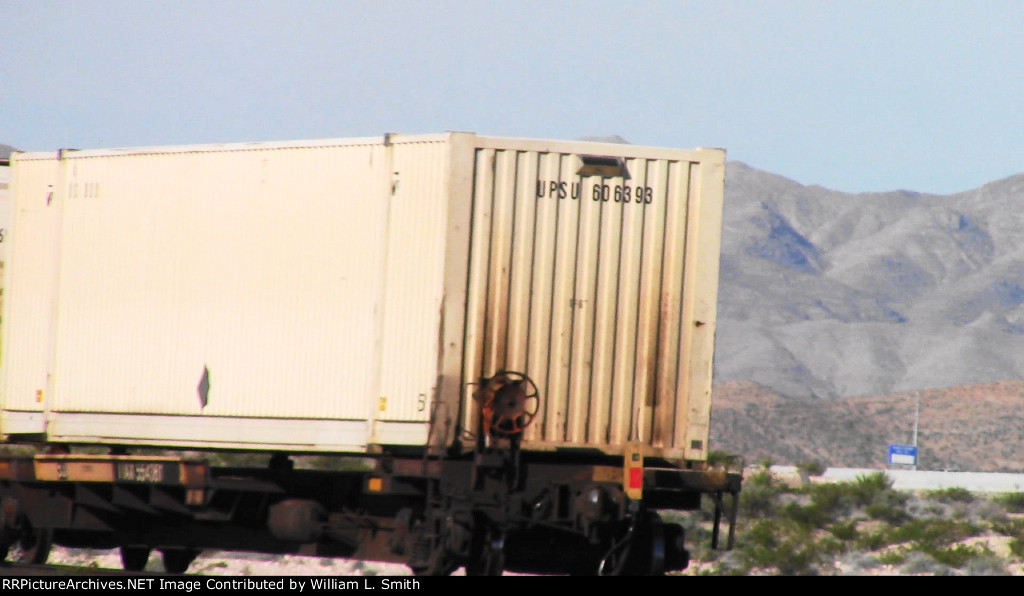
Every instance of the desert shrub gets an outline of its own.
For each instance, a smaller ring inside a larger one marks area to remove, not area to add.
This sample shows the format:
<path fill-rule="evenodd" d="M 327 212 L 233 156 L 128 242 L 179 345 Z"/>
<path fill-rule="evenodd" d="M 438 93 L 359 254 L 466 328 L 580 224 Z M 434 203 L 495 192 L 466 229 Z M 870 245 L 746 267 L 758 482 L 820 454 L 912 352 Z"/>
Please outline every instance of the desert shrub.
<path fill-rule="evenodd" d="M 848 573 L 857 575 L 861 574 L 865 571 L 877 568 L 881 563 L 878 557 L 868 553 L 852 553 L 842 559 L 842 562 L 850 568 Z"/>
<path fill-rule="evenodd" d="M 1000 505 L 988 499 L 976 501 L 970 505 L 969 510 L 971 520 L 983 520 L 994 524 L 1007 522 L 1008 518 L 1005 509 Z"/>
<path fill-rule="evenodd" d="M 777 483 L 775 477 L 769 469 L 762 469 L 751 474 L 744 479 L 744 487 L 753 486 L 775 486 Z"/>
<path fill-rule="evenodd" d="M 899 527 L 890 528 L 887 538 L 891 543 L 911 542 L 917 546 L 916 550 L 929 549 L 937 549 L 980 533 L 981 528 L 969 522 L 935 518 L 911 520 Z"/>
<path fill-rule="evenodd" d="M 816 461 L 806 461 L 797 464 L 797 470 L 804 473 L 808 476 L 815 477 L 823 475 L 826 469 L 823 463 Z"/>
<path fill-rule="evenodd" d="M 1005 518 L 995 522 L 991 526 L 992 530 L 999 534 L 1006 536 L 1015 537 L 1020 536 L 1024 537 L 1024 519 L 1013 519 Z"/>
<path fill-rule="evenodd" d="M 778 562 L 776 566 L 780 575 L 789 576 L 809 576 L 818 575 L 818 564 L 821 558 L 814 550 L 811 545 L 803 545 L 786 543 L 781 548 L 778 554 Z"/>
<path fill-rule="evenodd" d="M 807 505 L 803 505 L 793 502 L 787 504 L 782 508 L 780 513 L 783 518 L 791 520 L 806 529 L 820 529 L 834 522 L 836 517 L 833 512 L 829 509 L 813 502 Z"/>
<path fill-rule="evenodd" d="M 740 494 L 740 511 L 744 516 L 756 518 L 763 518 L 771 516 L 778 508 L 777 498 L 779 494 L 785 491 L 785 487 L 776 482 L 774 477 L 769 470 L 759 470 L 745 480 L 743 490 Z"/>
<path fill-rule="evenodd" d="M 949 515 L 955 519 L 967 519 L 969 516 L 969 510 L 968 506 L 962 503 L 955 503 L 950 506 Z"/>
<path fill-rule="evenodd" d="M 741 494 L 739 510 L 742 516 L 753 518 L 766 518 L 771 516 L 775 511 L 777 507 L 776 498 L 778 491 L 771 487 L 753 485 L 745 488 Z"/>
<path fill-rule="evenodd" d="M 695 515 L 679 519 L 668 523 L 677 523 L 683 526 L 684 530 L 684 534 L 692 559 L 703 561 L 711 561 L 716 560 L 719 556 L 720 552 L 711 548 L 711 530 L 699 521 Z M 725 535 L 726 527 L 724 524 L 721 544 L 725 545 Z"/>
<path fill-rule="evenodd" d="M 803 486 L 810 486 L 810 477 L 818 477 L 824 474 L 825 466 L 821 462 L 815 461 L 806 461 L 798 464 L 796 467 L 802 482 Z"/>
<path fill-rule="evenodd" d="M 848 495 L 848 485 L 845 483 L 822 483 L 814 486 L 810 488 L 808 493 L 812 502 L 816 503 L 831 510 L 837 510 L 844 506 L 849 500 Z"/>
<path fill-rule="evenodd" d="M 817 565 L 823 557 L 823 553 L 819 545 L 814 541 L 811 533 L 785 521 L 763 520 L 754 524 L 749 531 L 742 536 L 744 547 L 738 554 L 746 571 L 752 568 L 775 569 L 782 575 L 817 575 Z"/>
<path fill-rule="evenodd" d="M 725 551 L 718 550 L 710 548 L 705 548 L 700 546 L 696 546 L 698 543 L 695 541 L 690 544 L 689 548 L 692 560 L 704 562 L 714 562 L 720 559 Z M 707 538 L 705 542 L 699 543 L 701 544 L 710 544 L 710 538 Z"/>
<path fill-rule="evenodd" d="M 838 522 L 833 524 L 827 528 L 828 532 L 837 539 L 844 541 L 851 541 L 856 540 L 859 535 L 857 528 L 857 520 L 849 520 L 844 522 Z"/>
<path fill-rule="evenodd" d="M 903 564 L 907 558 L 907 554 L 902 550 L 894 549 L 883 552 L 877 555 L 877 559 L 880 564 L 888 565 L 892 565 L 894 566 Z"/>
<path fill-rule="evenodd" d="M 1010 512 L 1015 513 L 1020 513 L 1024 512 L 1024 493 L 1020 492 L 1014 492 L 1012 493 L 1007 493 L 996 496 L 993 500 L 1002 505 Z"/>
<path fill-rule="evenodd" d="M 959 488 L 912 493 L 894 490 L 891 478 L 882 471 L 863 475 L 850 482 L 808 484 L 800 488 L 790 488 L 767 468 L 759 468 L 747 474 L 741 494 L 740 532 L 735 551 L 700 559 L 714 562 L 714 574 L 748 574 L 752 572 L 775 572 L 785 575 L 808 575 L 839 572 L 855 574 L 882 564 L 896 566 L 897 573 L 940 575 L 1006 575 L 1007 563 L 984 546 L 963 545 L 964 539 L 989 531 L 1009 537 L 1010 560 L 1024 560 L 1024 519 L 1010 519 L 1005 510 L 1024 509 L 1024 493 L 1013 493 L 990 499 Z M 702 525 L 698 522 L 685 525 L 690 536 L 696 538 Z"/>
<path fill-rule="evenodd" d="M 876 551 L 891 544 L 888 533 L 884 530 L 871 531 L 873 532 L 861 533 L 855 540 L 856 547 L 872 551 Z"/>
<path fill-rule="evenodd" d="M 969 491 L 961 487 L 951 487 L 947 488 L 925 491 L 924 496 L 928 499 L 944 503 L 970 503 L 974 501 L 974 495 Z"/>
<path fill-rule="evenodd" d="M 890 524 L 899 525 L 911 518 L 906 506 L 908 499 L 908 494 L 891 489 L 892 481 L 883 473 L 876 473 L 871 475 L 859 476 L 849 488 L 849 494 L 848 498 L 851 502 L 864 507 L 864 512 L 872 519 L 884 521 Z"/>
<path fill-rule="evenodd" d="M 816 548 L 823 554 L 832 556 L 833 558 L 848 551 L 848 545 L 829 536 L 826 536 L 816 540 Z"/>
<path fill-rule="evenodd" d="M 700 509 L 691 512 L 690 515 L 695 518 L 695 521 L 710 521 L 714 519 L 716 505 L 713 499 L 702 497 Z M 725 500 L 727 507 L 731 506 L 731 497 Z M 742 488 L 746 489 L 746 485 Z"/>
<path fill-rule="evenodd" d="M 778 539 L 778 522 L 770 520 L 764 520 L 753 524 L 747 532 L 743 536 L 743 546 L 754 546 L 773 547 L 777 545 Z"/>
<path fill-rule="evenodd" d="M 875 501 L 876 496 L 892 489 L 893 483 L 891 479 L 882 471 L 857 476 L 852 485 L 853 494 L 858 504 L 866 506 Z"/>
<path fill-rule="evenodd" d="M 994 555 L 991 551 L 983 547 L 970 546 L 963 544 L 958 544 L 951 547 L 939 548 L 926 545 L 916 545 L 912 548 L 926 554 L 941 564 L 951 567 L 960 568 L 965 566 L 969 560 L 979 557 Z"/>
<path fill-rule="evenodd" d="M 900 569 L 901 573 L 906 574 L 926 574 L 940 576 L 951 575 L 950 567 L 937 561 L 923 552 L 913 552 L 908 554 L 905 561 Z"/>
<path fill-rule="evenodd" d="M 849 483 L 826 483 L 813 486 L 810 490 L 810 494 L 811 502 L 824 510 L 837 514 L 846 514 L 850 511 L 855 500 L 852 488 Z"/>
<path fill-rule="evenodd" d="M 1005 576 L 1010 574 L 1007 570 L 1005 562 L 993 554 L 989 553 L 969 559 L 965 569 L 966 574 L 972 576 Z"/>
<path fill-rule="evenodd" d="M 899 525 L 910 519 L 910 516 L 906 510 L 905 505 L 905 496 L 890 491 L 875 495 L 875 501 L 865 507 L 865 513 L 872 519 L 881 520 L 893 525 Z"/>
<path fill-rule="evenodd" d="M 820 561 L 820 556 L 813 547 L 813 544 L 785 543 L 779 553 L 779 561 L 776 566 L 780 575 L 790 576 L 799 575 L 810 576 L 819 574 L 817 565 Z"/>
<path fill-rule="evenodd" d="M 1024 559 L 1024 536 L 1017 536 L 1009 541 L 1008 545 L 1011 554 L 1018 559 Z"/>
<path fill-rule="evenodd" d="M 722 558 L 723 560 L 718 561 L 713 565 L 698 572 L 698 576 L 741 576 L 746 575 L 746 570 L 736 560 Z"/>

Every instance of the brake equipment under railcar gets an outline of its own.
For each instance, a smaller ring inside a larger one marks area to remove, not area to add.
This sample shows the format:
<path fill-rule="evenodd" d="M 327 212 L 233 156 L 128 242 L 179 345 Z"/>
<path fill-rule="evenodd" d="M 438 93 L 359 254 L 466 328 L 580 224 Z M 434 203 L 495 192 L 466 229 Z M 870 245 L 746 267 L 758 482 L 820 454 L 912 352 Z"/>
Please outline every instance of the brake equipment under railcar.
<path fill-rule="evenodd" d="M 520 449 L 520 438 L 537 413 L 541 401 L 535 383 L 523 373 L 503 371 L 477 383 L 475 401 L 480 412 L 472 449 L 454 448 L 442 454 L 381 454 L 368 469 L 341 471 L 298 469 L 285 453 L 274 454 L 265 467 L 218 467 L 199 457 L 128 455 L 118 448 L 109 455 L 78 455 L 65 452 L 0 458 L 0 549 L 11 559 L 44 563 L 51 544 L 120 549 L 125 570 L 142 570 L 153 550 L 161 551 L 167 572 L 183 574 L 202 549 L 240 550 L 344 557 L 405 563 L 418 575 L 444 575 L 462 566 L 469 575 L 499 575 L 505 570 L 542 573 L 659 575 L 688 565 L 682 525 L 663 521 L 658 510 L 696 510 L 706 494 L 715 506 L 712 547 L 719 548 L 719 527 L 724 515 L 728 523 L 727 548 L 731 548 L 741 479 L 737 474 L 670 466 L 669 462 L 644 458 L 642 444 L 628 445 L 622 457 L 566 451 L 527 452 Z"/>

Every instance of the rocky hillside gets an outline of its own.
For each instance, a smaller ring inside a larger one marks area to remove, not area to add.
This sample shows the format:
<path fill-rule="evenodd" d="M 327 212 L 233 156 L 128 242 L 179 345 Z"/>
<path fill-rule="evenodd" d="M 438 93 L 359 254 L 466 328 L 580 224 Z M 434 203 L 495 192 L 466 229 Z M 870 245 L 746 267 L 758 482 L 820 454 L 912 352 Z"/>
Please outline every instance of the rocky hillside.
<path fill-rule="evenodd" d="M 1024 174 L 998 181 L 971 191 L 943 197 L 905 191 L 854 195 L 802 184 L 731 161 L 727 170 L 716 375 L 718 381 L 752 381 L 785 395 L 828 398 L 881 394 L 1024 378 L 1024 212 L 1018 206 L 1024 199 Z"/>
<path fill-rule="evenodd" d="M 964 471 L 1024 472 L 1024 381 L 1009 381 L 898 393 L 890 395 L 854 397 L 836 400 L 786 396 L 751 382 L 716 383 L 713 400 L 711 443 L 713 449 L 743 456 L 748 464 L 769 460 L 776 464 L 795 465 L 809 461 L 819 461 L 827 466 L 880 468 L 885 466 L 889 444 L 912 444 L 916 403 L 920 407 L 918 421 L 919 469 L 958 469 Z"/>

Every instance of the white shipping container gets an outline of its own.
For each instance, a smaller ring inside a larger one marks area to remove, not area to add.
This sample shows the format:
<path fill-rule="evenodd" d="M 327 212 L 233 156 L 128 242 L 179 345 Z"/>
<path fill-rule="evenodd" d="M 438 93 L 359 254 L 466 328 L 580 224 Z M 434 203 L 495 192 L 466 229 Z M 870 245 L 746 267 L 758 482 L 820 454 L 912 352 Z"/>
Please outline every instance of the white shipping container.
<path fill-rule="evenodd" d="M 58 442 L 356 453 L 392 446 L 446 446 L 476 430 L 475 383 L 504 369 L 528 374 L 539 390 L 539 408 L 522 441 L 525 449 L 589 448 L 617 454 L 629 443 L 643 443 L 646 454 L 701 461 L 707 449 L 725 153 L 717 149 L 680 150 L 582 142 L 509 139 L 450 132 L 444 135 L 15 154 L 12 159 L 13 220 L 4 242 L 11 252 L 5 274 L 0 432 Z"/>
<path fill-rule="evenodd" d="M 10 169 L 7 158 L 0 161 L 0 313 L 2 313 L 3 297 L 3 284 L 2 280 L 3 274 L 3 269 L 6 262 L 7 247 L 9 243 L 5 241 L 11 218 L 11 206 L 9 190 Z M 2 357 L 2 340 L 0 340 L 0 357 Z M 0 318 L 0 325 L 2 325 L 2 318 Z"/>

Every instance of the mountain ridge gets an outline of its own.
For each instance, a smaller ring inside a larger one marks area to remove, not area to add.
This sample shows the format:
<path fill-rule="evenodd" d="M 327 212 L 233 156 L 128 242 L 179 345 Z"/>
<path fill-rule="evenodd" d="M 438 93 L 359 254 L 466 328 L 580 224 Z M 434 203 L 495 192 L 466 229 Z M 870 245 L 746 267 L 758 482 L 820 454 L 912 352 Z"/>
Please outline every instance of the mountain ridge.
<path fill-rule="evenodd" d="M 904 190 L 851 194 L 797 182 L 732 160 L 727 164 L 716 363 L 716 381 L 752 381 L 791 396 L 837 398 L 1024 378 L 1024 218 L 1013 206 L 1024 198 L 1024 173 L 952 195 L 935 195 Z"/>

